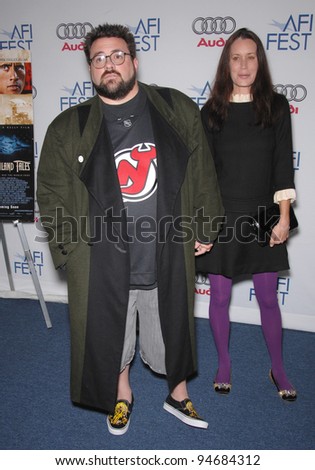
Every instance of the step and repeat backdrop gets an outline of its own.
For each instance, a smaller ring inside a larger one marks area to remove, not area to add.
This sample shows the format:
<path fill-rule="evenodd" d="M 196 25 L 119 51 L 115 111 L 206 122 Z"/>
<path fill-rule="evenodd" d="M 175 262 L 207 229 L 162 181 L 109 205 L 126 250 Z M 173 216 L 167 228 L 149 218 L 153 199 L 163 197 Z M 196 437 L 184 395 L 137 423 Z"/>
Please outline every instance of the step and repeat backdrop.
<path fill-rule="evenodd" d="M 39 214 L 35 196 L 38 161 L 47 126 L 60 112 L 93 96 L 94 92 L 82 48 L 82 40 L 92 27 L 105 22 L 116 22 L 128 26 L 135 35 L 139 62 L 139 79 L 144 82 L 177 88 L 202 107 L 208 97 L 219 57 L 226 40 L 237 28 L 248 27 L 257 33 L 265 46 L 275 88 L 287 97 L 291 109 L 294 143 L 293 157 L 297 192 L 296 213 L 301 227 L 288 243 L 291 271 L 279 273 L 278 294 L 283 316 L 283 327 L 315 332 L 315 298 L 314 277 L 315 261 L 314 238 L 314 176 L 315 172 L 314 137 L 315 132 L 314 107 L 315 44 L 314 31 L 315 2 L 306 0 L 257 1 L 253 0 L 222 0 L 218 2 L 196 0 L 192 2 L 147 0 L 108 2 L 93 0 L 87 3 L 70 0 L 36 1 L 12 0 L 2 8 L 0 20 L 0 56 L 16 57 L 23 51 L 28 51 L 27 60 L 31 62 L 32 116 L 31 126 L 34 151 L 31 159 L 34 172 L 34 196 L 27 195 L 30 206 L 33 198 L 34 221 L 24 220 L 23 225 L 45 300 L 67 302 L 65 274 L 54 269 L 44 234 L 38 222 Z M 33 281 L 14 220 L 15 216 L 8 207 L 6 189 L 0 193 L 1 221 L 3 229 L 0 251 L 0 297 L 36 297 Z M 244 279 L 234 285 L 230 316 L 233 321 L 258 324 L 260 319 L 254 290 L 250 279 Z M 211 287 L 205 278 L 197 276 L 195 290 L 196 316 L 207 317 Z M 0 184 L 7 189 L 8 167 L 1 162 L 6 162 L 6 135 L 10 124 L 3 112 L 0 101 L 1 132 L 0 137 Z M 5 259 L 4 243 L 6 242 L 9 260 Z"/>

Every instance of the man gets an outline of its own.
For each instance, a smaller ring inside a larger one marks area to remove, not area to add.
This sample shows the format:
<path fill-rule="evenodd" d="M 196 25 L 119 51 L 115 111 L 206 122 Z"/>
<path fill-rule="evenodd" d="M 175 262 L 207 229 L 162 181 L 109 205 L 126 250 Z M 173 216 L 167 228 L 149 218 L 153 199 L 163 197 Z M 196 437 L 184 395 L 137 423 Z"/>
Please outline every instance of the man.
<path fill-rule="evenodd" d="M 198 107 L 187 97 L 176 90 L 148 86 L 137 81 L 136 74 L 138 66 L 134 37 L 125 26 L 104 24 L 94 29 L 85 37 L 85 53 L 97 96 L 60 114 L 49 127 L 42 149 L 38 174 L 38 198 L 43 224 L 49 234 L 51 252 L 56 267 L 67 266 L 72 341 L 71 396 L 74 402 L 108 411 L 107 424 L 111 434 L 121 435 L 127 431 L 133 406 L 133 396 L 129 381 L 129 372 L 135 349 L 137 311 L 139 316 L 140 356 L 155 372 L 166 375 L 170 391 L 163 407 L 186 424 L 205 429 L 208 425 L 196 412 L 189 398 L 185 380 L 195 372 L 193 315 L 195 267 L 193 253 L 202 254 L 210 249 L 219 229 L 211 225 L 212 219 L 223 213 L 212 160 L 203 133 Z"/>
<path fill-rule="evenodd" d="M 0 94 L 19 94 L 23 91 L 25 83 L 25 67 L 23 63 L 19 62 L 0 62 Z"/>

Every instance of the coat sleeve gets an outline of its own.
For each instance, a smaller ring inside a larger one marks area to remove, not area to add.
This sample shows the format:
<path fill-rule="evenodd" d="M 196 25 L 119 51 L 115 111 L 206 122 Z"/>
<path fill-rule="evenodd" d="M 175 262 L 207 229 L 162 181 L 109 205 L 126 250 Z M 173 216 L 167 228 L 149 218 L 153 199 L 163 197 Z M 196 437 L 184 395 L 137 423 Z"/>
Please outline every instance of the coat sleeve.
<path fill-rule="evenodd" d="M 73 199 L 70 194 L 73 190 L 73 173 L 67 161 L 66 155 L 70 151 L 67 147 L 67 140 L 64 135 L 66 126 L 57 125 L 55 120 L 48 129 L 43 143 L 37 175 L 37 200 L 39 205 L 40 215 L 40 223 L 47 233 L 47 238 L 55 267 L 58 268 L 66 265 L 70 253 L 74 250 L 77 245 L 78 229 L 78 222 L 73 215 Z"/>
<path fill-rule="evenodd" d="M 194 193 L 194 206 L 196 226 L 196 239 L 201 242 L 212 242 L 216 239 L 221 228 L 224 214 L 224 209 L 222 203 L 215 167 L 212 155 L 204 130 L 199 110 L 196 106 L 194 120 L 194 132 L 196 140 L 199 143 L 192 161 L 192 169 Z"/>

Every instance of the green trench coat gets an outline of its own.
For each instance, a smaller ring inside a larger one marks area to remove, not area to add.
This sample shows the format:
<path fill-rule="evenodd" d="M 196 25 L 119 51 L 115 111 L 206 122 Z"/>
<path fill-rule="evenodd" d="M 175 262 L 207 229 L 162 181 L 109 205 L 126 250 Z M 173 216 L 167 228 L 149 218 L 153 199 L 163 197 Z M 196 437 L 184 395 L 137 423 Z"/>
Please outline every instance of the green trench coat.
<path fill-rule="evenodd" d="M 125 221 L 122 216 L 118 231 L 113 221 L 123 208 L 123 204 L 111 146 L 103 116 L 100 98 L 96 96 L 91 99 L 62 113 L 50 124 L 43 144 L 38 171 L 37 196 L 43 225 L 48 233 L 51 253 L 56 269 L 65 266 L 67 273 L 71 334 L 71 398 L 73 402 L 111 412 L 115 404 L 124 336 L 129 287 L 129 251 L 125 236 Z M 199 109 L 191 99 L 178 91 L 140 84 L 148 98 L 157 152 L 158 165 L 157 222 L 158 229 L 157 258 L 158 293 L 160 319 L 166 354 L 167 379 L 170 390 L 196 371 L 193 312 L 195 271 L 194 244 L 195 238 L 201 241 L 215 241 L 219 226 L 205 223 L 205 217 L 215 218 L 222 215 L 223 211 L 213 161 L 201 125 Z M 179 229 L 179 219 L 186 228 L 185 236 Z M 177 224 L 162 225 L 164 220 L 176 220 Z"/>

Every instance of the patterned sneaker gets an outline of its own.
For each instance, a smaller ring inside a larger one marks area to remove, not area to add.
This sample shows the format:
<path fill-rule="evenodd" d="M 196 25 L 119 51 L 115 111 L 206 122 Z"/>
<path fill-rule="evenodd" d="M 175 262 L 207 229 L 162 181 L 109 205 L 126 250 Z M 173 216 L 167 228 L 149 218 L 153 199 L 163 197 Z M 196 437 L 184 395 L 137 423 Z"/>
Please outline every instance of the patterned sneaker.
<path fill-rule="evenodd" d="M 186 424 L 190 426 L 207 429 L 209 424 L 201 418 L 197 413 L 190 399 L 188 397 L 182 401 L 177 401 L 172 398 L 169 394 L 164 403 L 163 408 L 167 411 L 172 414 Z"/>
<path fill-rule="evenodd" d="M 108 415 L 107 420 L 107 424 L 109 432 L 114 435 L 121 435 L 127 432 L 130 422 L 130 415 L 132 411 L 134 401 L 132 397 L 132 402 L 130 403 L 126 400 L 118 400 L 116 403 L 114 413 L 113 415 Z"/>

